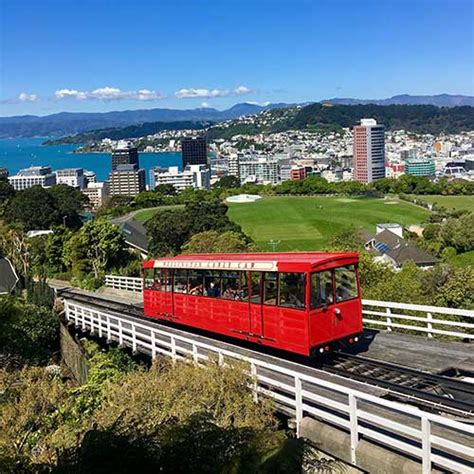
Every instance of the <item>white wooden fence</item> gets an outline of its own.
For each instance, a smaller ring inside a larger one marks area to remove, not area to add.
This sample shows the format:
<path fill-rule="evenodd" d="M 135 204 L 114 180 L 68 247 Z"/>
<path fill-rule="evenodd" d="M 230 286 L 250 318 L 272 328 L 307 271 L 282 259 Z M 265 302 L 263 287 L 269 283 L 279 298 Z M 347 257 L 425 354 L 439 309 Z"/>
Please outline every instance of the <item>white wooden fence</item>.
<path fill-rule="evenodd" d="M 106 312 L 65 297 L 65 318 L 77 327 L 129 347 L 135 351 L 147 353 L 154 357 L 159 354 L 171 357 L 173 361 L 184 359 L 199 364 L 213 359 L 220 364 L 238 360 L 246 363 L 255 382 L 253 388 L 256 401 L 261 393 L 270 397 L 294 415 L 299 436 L 303 417 L 314 418 L 337 426 L 350 432 L 352 461 L 357 462 L 357 447 L 361 436 L 419 460 L 424 474 L 430 473 L 433 465 L 455 472 L 472 472 L 474 453 L 472 445 L 474 426 L 421 410 L 412 406 L 383 399 L 360 390 L 349 388 L 343 384 L 343 378 L 333 377 L 334 382 L 327 379 L 327 374 L 315 368 L 308 373 L 307 367 L 244 349 L 238 350 L 232 346 L 174 329 L 157 327 L 156 325 L 111 312 Z"/>
<path fill-rule="evenodd" d="M 450 336 L 466 340 L 474 340 L 474 311 L 470 310 L 459 309 L 381 301 L 363 299 L 363 320 L 365 324 L 370 324 L 390 331 L 399 329 L 408 330 L 425 334 L 431 339 L 434 335 Z M 127 277 L 106 275 L 106 285 L 112 288 L 137 292 L 141 292 L 143 287 L 142 279 L 137 277 Z"/>

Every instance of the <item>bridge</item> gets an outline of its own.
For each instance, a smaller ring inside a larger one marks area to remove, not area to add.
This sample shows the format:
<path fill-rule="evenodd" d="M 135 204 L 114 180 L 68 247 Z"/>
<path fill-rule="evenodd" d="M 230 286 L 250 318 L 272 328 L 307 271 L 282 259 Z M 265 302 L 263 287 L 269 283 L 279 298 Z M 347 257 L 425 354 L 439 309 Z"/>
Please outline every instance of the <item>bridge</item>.
<path fill-rule="evenodd" d="M 202 364 L 212 360 L 220 364 L 238 361 L 246 365 L 254 380 L 253 389 L 255 400 L 262 396 L 272 397 L 280 411 L 293 418 L 297 435 L 315 439 L 324 448 L 342 458 L 372 472 L 431 472 L 435 471 L 474 472 L 474 403 L 471 384 L 422 370 L 402 369 L 399 365 L 346 354 L 341 364 L 317 367 L 306 361 L 288 359 L 267 351 L 258 351 L 251 347 L 172 327 L 144 318 L 138 296 L 142 289 L 140 278 L 107 276 L 107 286 L 138 297 L 125 300 L 117 296 L 105 296 L 72 290 L 62 291 L 66 321 L 79 330 L 152 357 L 162 356 Z M 474 369 L 474 359 L 469 344 L 439 342 L 433 338 L 441 335 L 465 341 L 474 340 L 474 311 L 364 300 L 364 322 L 393 332 L 398 329 L 409 329 L 425 334 L 425 338 L 410 336 L 419 341 L 425 341 L 433 347 L 445 348 L 449 360 L 464 361 L 466 367 Z M 421 389 L 420 385 L 452 390 L 461 399 L 451 398 Z M 359 376 L 375 370 L 378 376 Z M 442 319 L 456 315 L 456 320 Z M 424 347 L 419 342 L 414 351 Z"/>

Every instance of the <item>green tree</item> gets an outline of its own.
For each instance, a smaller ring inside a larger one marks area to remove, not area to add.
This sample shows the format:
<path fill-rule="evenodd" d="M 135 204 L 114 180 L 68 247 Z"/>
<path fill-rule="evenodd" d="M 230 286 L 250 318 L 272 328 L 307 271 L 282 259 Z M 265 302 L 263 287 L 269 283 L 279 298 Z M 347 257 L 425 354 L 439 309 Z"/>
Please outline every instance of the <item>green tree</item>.
<path fill-rule="evenodd" d="M 181 209 L 175 210 L 165 210 L 148 220 L 145 224 L 149 238 L 149 251 L 151 256 L 159 256 L 170 255 L 178 253 L 182 246 L 187 240 L 190 234 L 190 223 L 187 217 L 187 213 Z"/>
<path fill-rule="evenodd" d="M 22 226 L 25 230 L 42 229 L 48 229 L 52 226 L 60 223 L 61 217 L 54 200 L 47 190 L 39 186 L 34 186 L 17 193 L 8 201 L 5 211 L 5 218 L 10 223 L 17 223 Z"/>
<path fill-rule="evenodd" d="M 239 188 L 240 186 L 240 180 L 235 176 L 231 175 L 227 175 L 220 178 L 214 186 L 217 188 L 227 189 L 230 188 Z"/>
<path fill-rule="evenodd" d="M 59 214 L 60 219 L 68 228 L 76 229 L 81 226 L 81 221 L 79 213 L 89 202 L 88 198 L 79 190 L 64 184 L 61 184 L 50 187 L 48 190 L 49 195 L 53 198 L 54 204 Z"/>
<path fill-rule="evenodd" d="M 163 183 L 165 184 L 158 184 L 154 189 L 154 193 L 166 196 L 173 196 L 177 194 L 177 191 L 175 187 L 171 184 L 167 184 Z"/>
<path fill-rule="evenodd" d="M 2 204 L 9 199 L 13 197 L 15 193 L 14 189 L 9 183 L 6 179 L 1 179 L 0 177 L 0 205 Z"/>
<path fill-rule="evenodd" d="M 64 250 L 66 262 L 72 267 L 76 267 L 76 274 L 81 274 L 92 269 L 95 279 L 100 278 L 106 270 L 112 267 L 122 259 L 128 258 L 126 251 L 126 245 L 122 233 L 118 227 L 105 221 L 91 221 L 83 226 L 67 243 Z"/>
<path fill-rule="evenodd" d="M 255 247 L 244 234 L 232 231 L 221 232 L 212 230 L 194 234 L 182 248 L 182 253 L 238 253 L 251 251 L 255 251 Z"/>

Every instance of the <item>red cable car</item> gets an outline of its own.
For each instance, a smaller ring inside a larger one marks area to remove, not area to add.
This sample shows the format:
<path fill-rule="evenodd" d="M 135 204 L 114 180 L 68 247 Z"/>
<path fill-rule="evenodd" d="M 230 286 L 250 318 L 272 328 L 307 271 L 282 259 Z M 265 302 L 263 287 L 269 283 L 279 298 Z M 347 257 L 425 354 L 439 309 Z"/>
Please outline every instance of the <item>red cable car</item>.
<path fill-rule="evenodd" d="M 358 272 L 358 253 L 335 253 L 309 252 L 303 253 L 197 254 L 155 259 L 144 262 L 144 314 L 149 317 L 161 319 L 305 355 L 312 355 L 330 350 L 334 342 L 342 340 L 355 342 L 362 331 L 361 299 Z"/>

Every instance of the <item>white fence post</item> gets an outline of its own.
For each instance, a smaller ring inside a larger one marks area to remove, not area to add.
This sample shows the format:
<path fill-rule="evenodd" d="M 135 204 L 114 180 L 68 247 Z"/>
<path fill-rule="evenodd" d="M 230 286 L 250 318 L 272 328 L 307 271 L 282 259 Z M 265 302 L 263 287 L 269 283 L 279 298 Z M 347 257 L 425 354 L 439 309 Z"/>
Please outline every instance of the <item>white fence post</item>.
<path fill-rule="evenodd" d="M 351 461 L 354 465 L 356 462 L 356 450 L 358 445 L 359 439 L 358 427 L 357 404 L 357 399 L 353 394 L 349 394 L 348 398 L 349 402 L 350 429 L 351 449 Z"/>
<path fill-rule="evenodd" d="M 302 389 L 302 385 L 301 378 L 297 376 L 295 379 L 295 408 L 296 430 L 296 434 L 299 439 L 300 436 L 301 424 L 303 417 Z"/>
<path fill-rule="evenodd" d="M 255 403 L 258 403 L 258 388 L 257 369 L 256 364 L 252 362 L 251 365 L 251 375 L 253 379 L 253 398 Z"/>
<path fill-rule="evenodd" d="M 391 316 L 391 310 L 390 308 L 386 308 L 386 312 L 387 316 L 386 318 L 387 324 L 387 331 L 391 332 L 392 330 L 392 320 L 390 316 Z"/>
<path fill-rule="evenodd" d="M 426 417 L 422 417 L 421 420 L 422 449 L 422 474 L 431 474 L 431 428 L 430 421 Z"/>
<path fill-rule="evenodd" d="M 427 315 L 427 327 L 430 331 L 433 329 L 432 322 L 431 322 L 433 318 L 431 312 L 428 312 Z M 430 332 L 428 332 L 428 338 L 432 338 L 433 336 L 434 335 Z"/>

